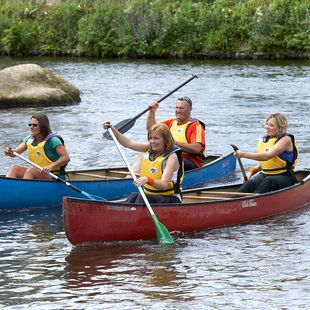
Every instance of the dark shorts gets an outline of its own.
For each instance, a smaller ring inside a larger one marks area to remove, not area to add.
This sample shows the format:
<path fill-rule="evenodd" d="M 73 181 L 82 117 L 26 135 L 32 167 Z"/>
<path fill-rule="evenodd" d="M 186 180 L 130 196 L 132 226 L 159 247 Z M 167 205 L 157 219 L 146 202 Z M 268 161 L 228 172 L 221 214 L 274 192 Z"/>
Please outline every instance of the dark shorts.
<path fill-rule="evenodd" d="M 192 169 L 196 169 L 197 167 L 193 162 L 188 159 L 183 158 L 184 168 L 185 171 L 192 170 Z"/>
<path fill-rule="evenodd" d="M 154 204 L 171 203 L 180 203 L 181 201 L 175 196 L 155 195 L 146 195 L 147 198 L 150 204 Z M 126 198 L 125 202 L 130 203 L 141 204 L 145 204 L 143 199 L 140 193 L 132 193 Z"/>

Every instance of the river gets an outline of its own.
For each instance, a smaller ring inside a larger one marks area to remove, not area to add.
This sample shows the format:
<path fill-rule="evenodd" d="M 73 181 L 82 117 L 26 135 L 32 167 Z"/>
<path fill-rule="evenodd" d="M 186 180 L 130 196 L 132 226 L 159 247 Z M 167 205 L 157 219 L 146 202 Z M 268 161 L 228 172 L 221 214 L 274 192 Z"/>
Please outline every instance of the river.
<path fill-rule="evenodd" d="M 116 307 L 126 309 L 306 309 L 310 301 L 310 217 L 309 208 L 248 225 L 213 230 L 178 237 L 172 246 L 163 247 L 154 242 L 106 244 L 94 247 L 73 248 L 66 238 L 59 210 L 0 214 L 0 309 L 112 309 Z M 43 112 L 49 116 L 53 131 L 57 132 L 64 137 L 71 159 L 68 169 L 120 166 L 124 164 L 113 142 L 102 139 L 102 122 L 108 120 L 114 123 L 134 116 L 143 111 L 151 100 L 158 99 L 195 74 L 199 77 L 161 103 L 157 115 L 158 120 L 173 116 L 176 97 L 188 95 L 193 100 L 193 115 L 206 123 L 207 141 L 207 152 L 211 154 L 223 154 L 231 151 L 230 143 L 236 144 L 241 150 L 254 151 L 258 138 L 264 134 L 263 121 L 268 114 L 279 111 L 287 115 L 289 122 L 289 131 L 296 136 L 300 151 L 300 159 L 297 168 L 309 168 L 310 160 L 310 61 L 285 62 L 235 61 L 108 60 L 45 58 L 11 58 L 1 57 L 0 68 L 23 63 L 36 63 L 58 74 L 62 75 L 81 90 L 81 104 L 60 107 L 16 108 L 0 110 L 1 134 L 0 149 L 10 146 L 16 146 L 28 132 L 29 117 L 34 113 Z M 126 135 L 131 138 L 142 141 L 146 139 L 145 121 L 147 115 L 143 115 Z M 2 174 L 18 160 L 2 156 L 0 170 Z M 129 161 L 133 162 L 136 155 L 133 151 L 126 150 Z M 249 160 L 242 160 L 246 168 L 254 163 Z"/>

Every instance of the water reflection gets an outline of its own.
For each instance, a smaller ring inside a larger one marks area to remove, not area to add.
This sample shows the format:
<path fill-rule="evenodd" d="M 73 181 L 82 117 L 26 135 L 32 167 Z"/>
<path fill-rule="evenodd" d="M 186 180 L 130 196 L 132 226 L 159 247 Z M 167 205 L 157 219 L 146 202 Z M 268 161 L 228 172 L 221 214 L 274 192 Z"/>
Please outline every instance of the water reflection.
<path fill-rule="evenodd" d="M 114 282 L 114 280 L 110 281 L 109 276 L 115 272 L 122 273 L 127 259 L 130 258 L 137 259 L 141 255 L 145 255 L 146 251 L 144 247 L 131 245 L 111 245 L 107 244 L 106 246 L 86 247 L 74 248 L 66 258 L 67 265 L 65 269 L 68 288 L 84 287 L 101 285 Z"/>
<path fill-rule="evenodd" d="M 175 245 L 163 247 L 156 244 L 148 243 L 139 244 L 139 242 L 133 243 L 117 243 L 98 246 L 74 248 L 66 258 L 67 266 L 65 267 L 66 277 L 66 281 L 69 288 L 85 287 L 109 284 L 118 285 L 119 278 L 119 285 L 125 285 L 131 283 L 137 279 L 144 280 L 141 284 L 141 289 L 147 287 L 166 287 L 172 285 L 176 277 L 176 272 L 174 266 L 176 263 L 175 259 L 179 249 Z M 133 291 L 142 293 L 144 290 L 140 292 L 140 288 Z M 135 279 L 129 280 L 133 277 Z"/>

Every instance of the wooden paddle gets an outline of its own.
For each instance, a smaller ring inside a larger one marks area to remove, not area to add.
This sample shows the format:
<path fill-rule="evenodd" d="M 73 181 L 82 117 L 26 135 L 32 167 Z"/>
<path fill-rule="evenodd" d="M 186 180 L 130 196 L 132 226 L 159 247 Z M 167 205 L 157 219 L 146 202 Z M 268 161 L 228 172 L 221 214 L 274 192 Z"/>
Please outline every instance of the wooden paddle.
<path fill-rule="evenodd" d="M 75 186 L 61 178 L 54 174 L 50 172 L 47 174 L 49 175 L 54 179 L 66 185 L 74 190 L 78 192 L 82 195 L 89 199 L 94 200 L 101 200 L 105 201 L 107 200 L 99 196 L 93 196 L 84 191 L 81 190 Z M 35 163 L 17 153 L 17 152 L 14 151 L 13 154 L 19 158 L 30 164 L 35 167 L 41 171 L 43 170 L 43 168 Z"/>
<path fill-rule="evenodd" d="M 172 237 L 167 229 L 164 225 L 160 223 L 152 209 L 152 208 L 141 186 L 138 186 L 138 189 L 150 213 L 156 228 L 157 237 L 158 241 L 162 244 L 171 244 L 174 242 Z M 117 147 L 126 165 L 131 175 L 134 180 L 137 180 L 137 178 L 122 150 L 120 145 L 118 141 L 111 128 L 109 128 L 108 131 L 109 132 Z"/>
<path fill-rule="evenodd" d="M 137 115 L 135 117 L 123 120 L 115 125 L 114 127 L 119 131 L 122 133 L 124 133 L 131 129 L 135 123 L 137 119 L 150 110 L 150 106 L 143 111 Z M 158 100 L 156 101 L 159 103 L 168 97 L 182 87 L 188 83 L 195 78 L 198 78 L 198 76 L 194 75 L 193 76 L 177 87 L 164 96 Z M 107 139 L 111 139 L 109 132 L 110 131 L 107 131 L 103 133 L 103 137 Z"/>
<path fill-rule="evenodd" d="M 247 181 L 248 179 L 246 175 L 246 173 L 240 158 L 237 158 L 241 171 L 243 175 L 244 181 Z M 234 150 L 235 151 L 239 150 L 239 149 L 236 145 L 232 144 L 230 144 Z"/>

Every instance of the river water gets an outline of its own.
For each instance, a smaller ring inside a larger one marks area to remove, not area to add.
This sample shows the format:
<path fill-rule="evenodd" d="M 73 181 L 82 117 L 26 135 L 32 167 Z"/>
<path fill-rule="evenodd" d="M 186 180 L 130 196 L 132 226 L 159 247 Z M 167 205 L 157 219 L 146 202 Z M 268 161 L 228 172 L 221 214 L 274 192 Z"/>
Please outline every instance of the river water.
<path fill-rule="evenodd" d="M 94 247 L 73 248 L 66 238 L 59 210 L 43 210 L 34 212 L 6 213 L 0 215 L 0 309 L 104 309 L 222 309 L 307 309 L 310 301 L 310 214 L 308 209 L 247 225 L 227 228 L 178 237 L 172 246 L 160 246 L 155 242 L 106 244 Z M 1 135 L 0 148 L 17 145 L 28 132 L 28 119 L 33 113 L 44 112 L 49 116 L 53 130 L 63 136 L 71 156 L 70 169 L 123 166 L 122 160 L 113 142 L 102 140 L 102 122 L 108 120 L 114 123 L 135 116 L 146 108 L 149 101 L 160 98 L 193 75 L 199 76 L 173 95 L 162 102 L 158 111 L 158 120 L 173 116 L 176 97 L 188 95 L 193 100 L 193 115 L 206 123 L 208 144 L 207 151 L 211 154 L 224 154 L 231 151 L 230 143 L 234 143 L 242 150 L 255 151 L 258 137 L 264 134 L 263 121 L 268 114 L 278 111 L 285 113 L 289 120 L 289 131 L 295 135 L 299 143 L 300 160 L 297 168 L 309 168 L 310 158 L 310 62 L 198 61 L 149 61 L 30 58 L 0 58 L 0 68 L 23 63 L 36 63 L 64 77 L 80 89 L 82 101 L 77 105 L 59 107 L 21 108 L 4 109 L 0 111 Z M 146 139 L 145 121 L 147 115 L 143 115 L 126 135 L 142 142 Z M 0 170 L 2 174 L 17 160 L 2 156 Z M 126 154 L 130 162 L 134 161 L 136 153 L 126 150 Z M 242 160 L 246 168 L 255 163 L 248 160 Z"/>

